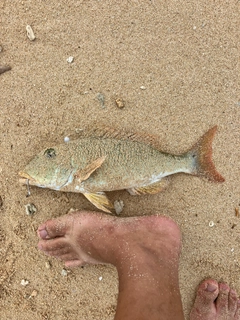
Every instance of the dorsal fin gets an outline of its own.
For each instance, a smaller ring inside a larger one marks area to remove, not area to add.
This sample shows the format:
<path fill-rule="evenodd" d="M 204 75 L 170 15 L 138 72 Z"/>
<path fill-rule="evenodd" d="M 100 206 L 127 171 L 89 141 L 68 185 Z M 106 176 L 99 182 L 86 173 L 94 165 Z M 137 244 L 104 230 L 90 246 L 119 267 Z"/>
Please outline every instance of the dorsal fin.
<path fill-rule="evenodd" d="M 161 150 L 161 148 L 158 137 L 156 136 L 145 133 L 133 132 L 122 129 L 110 127 L 102 124 L 97 123 L 96 125 L 92 125 L 88 127 L 81 132 L 81 134 L 80 138 L 91 137 L 108 138 L 112 138 L 120 140 L 128 140 L 140 142 L 151 145 L 153 147 L 159 150 Z"/>

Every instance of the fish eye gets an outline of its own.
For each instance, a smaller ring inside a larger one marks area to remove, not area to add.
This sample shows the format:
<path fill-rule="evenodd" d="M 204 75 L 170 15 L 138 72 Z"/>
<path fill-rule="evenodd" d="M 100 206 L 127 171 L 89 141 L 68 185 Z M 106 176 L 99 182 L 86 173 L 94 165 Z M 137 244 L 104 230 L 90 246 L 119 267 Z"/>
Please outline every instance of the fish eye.
<path fill-rule="evenodd" d="M 52 148 L 48 148 L 50 149 L 46 149 L 44 153 L 44 155 L 48 158 L 55 158 L 56 157 L 56 153 L 54 149 Z"/>

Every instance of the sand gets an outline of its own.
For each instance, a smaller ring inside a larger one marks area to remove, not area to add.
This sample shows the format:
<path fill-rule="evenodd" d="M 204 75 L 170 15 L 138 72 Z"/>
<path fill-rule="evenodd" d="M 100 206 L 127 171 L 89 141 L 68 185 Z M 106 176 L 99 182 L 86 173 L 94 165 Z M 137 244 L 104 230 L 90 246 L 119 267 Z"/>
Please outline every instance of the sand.
<path fill-rule="evenodd" d="M 125 205 L 121 216 L 147 215 L 161 213 L 174 219 L 180 226 L 183 239 L 179 275 L 184 310 L 187 320 L 194 298 L 195 290 L 199 282 L 208 276 L 227 281 L 240 292 L 239 261 L 239 242 L 240 218 L 235 215 L 235 210 L 240 208 L 239 159 L 240 119 L 238 52 L 239 30 L 238 1 L 161 1 L 99 1 L 95 0 L 65 1 L 17 1 L 3 0 L 1 4 L 1 40 L 0 65 L 10 65 L 13 70 L 0 74 L 0 195 L 2 199 L 0 231 L 0 318 L 9 320 L 56 319 L 112 320 L 115 312 L 118 282 L 115 268 L 110 266 L 89 266 L 64 272 L 62 262 L 47 257 L 38 251 L 36 231 L 39 224 L 47 219 L 63 215 L 71 208 L 94 210 L 94 206 L 79 194 L 65 194 L 45 189 L 32 188 L 30 197 L 26 199 L 26 188 L 19 185 L 18 174 L 36 153 L 46 147 L 63 141 L 65 137 L 76 137 L 83 127 L 96 121 L 110 125 L 157 135 L 164 151 L 178 153 L 185 151 L 205 132 L 214 125 L 218 125 L 218 131 L 213 143 L 213 156 L 217 169 L 227 180 L 222 184 L 211 183 L 205 179 L 179 174 L 172 177 L 170 186 L 164 191 L 156 195 L 134 197 L 123 191 L 109 193 L 111 201 L 122 199 Z M 38 209 L 33 216 L 26 215 L 25 206 L 32 202 Z M 27 39 L 26 25 L 31 25 L 36 38 L 33 42 Z M 120 110 L 115 103 L 116 98 L 124 99 L 125 107 Z M 105 97 L 104 108 L 97 98 L 99 92 Z M 71 64 L 66 60 L 70 57 L 75 58 Z M 22 280 L 29 281 L 26 286 L 21 285 Z"/>

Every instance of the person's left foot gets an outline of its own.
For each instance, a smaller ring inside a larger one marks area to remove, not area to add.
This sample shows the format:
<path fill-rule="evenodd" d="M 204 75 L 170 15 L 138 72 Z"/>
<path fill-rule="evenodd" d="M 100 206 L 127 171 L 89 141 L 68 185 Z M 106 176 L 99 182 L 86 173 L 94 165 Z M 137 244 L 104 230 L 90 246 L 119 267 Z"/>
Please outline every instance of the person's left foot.
<path fill-rule="evenodd" d="M 206 279 L 199 285 L 195 302 L 190 315 L 190 320 L 240 320 L 240 301 L 235 290 L 231 289 L 226 283 L 219 283 L 212 279 Z"/>

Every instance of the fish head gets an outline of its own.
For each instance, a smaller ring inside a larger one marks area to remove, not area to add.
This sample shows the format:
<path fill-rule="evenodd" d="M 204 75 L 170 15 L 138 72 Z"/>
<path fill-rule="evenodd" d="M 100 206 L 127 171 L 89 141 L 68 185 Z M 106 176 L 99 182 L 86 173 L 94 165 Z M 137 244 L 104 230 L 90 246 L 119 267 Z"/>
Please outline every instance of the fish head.
<path fill-rule="evenodd" d="M 56 190 L 60 190 L 64 186 L 72 182 L 75 170 L 71 162 L 71 155 L 69 155 L 69 150 L 62 149 L 57 147 L 49 148 L 42 151 L 30 161 L 27 165 L 23 170 L 19 172 L 20 177 L 20 182 L 26 184 L 34 185 L 39 187 L 48 188 Z"/>

